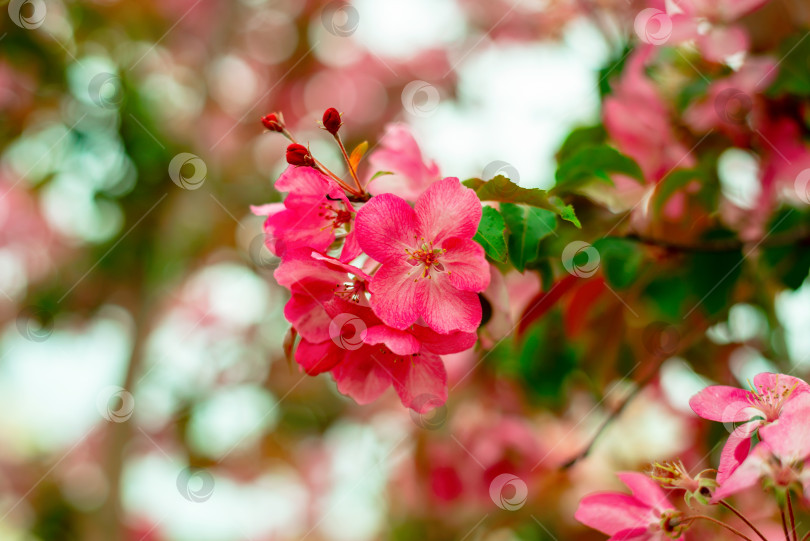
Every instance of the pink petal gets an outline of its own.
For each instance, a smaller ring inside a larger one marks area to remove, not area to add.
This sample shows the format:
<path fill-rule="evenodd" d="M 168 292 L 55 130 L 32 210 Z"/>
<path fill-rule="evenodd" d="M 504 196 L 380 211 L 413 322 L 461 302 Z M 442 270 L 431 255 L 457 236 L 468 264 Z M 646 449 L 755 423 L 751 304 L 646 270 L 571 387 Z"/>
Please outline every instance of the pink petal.
<path fill-rule="evenodd" d="M 251 205 L 250 208 L 252 213 L 257 216 L 269 216 L 285 209 L 284 203 L 270 203 L 263 205 Z"/>
<path fill-rule="evenodd" d="M 735 54 L 747 51 L 749 44 L 748 34 L 742 28 L 735 26 L 729 26 L 727 27 L 713 27 L 708 33 L 698 36 L 698 45 L 705 58 L 712 62 L 721 63 Z"/>
<path fill-rule="evenodd" d="M 412 249 L 416 244 L 416 239 L 420 236 L 417 228 L 416 215 L 413 210 L 402 198 L 389 194 L 383 194 L 373 198 L 358 211 L 355 224 L 359 243 L 364 252 L 377 261 L 384 263 L 394 259 L 403 259 L 407 257 L 406 250 Z"/>
<path fill-rule="evenodd" d="M 428 352 L 404 358 L 403 362 L 396 362 L 393 366 L 393 382 L 395 390 L 399 396 L 403 405 L 420 413 L 424 413 L 444 403 L 447 399 L 447 375 L 441 358 Z"/>
<path fill-rule="evenodd" d="M 576 520 L 590 527 L 608 535 L 612 535 L 625 530 L 646 529 L 650 524 L 658 521 L 658 517 L 646 506 L 630 495 L 614 492 L 590 494 L 582 499 L 574 516 Z"/>
<path fill-rule="evenodd" d="M 761 428 L 759 434 L 763 442 L 767 443 L 776 455 L 788 462 L 803 460 L 810 455 L 810 424 L 808 420 L 810 416 L 810 394 L 804 393 L 787 402 L 783 408 L 778 420 Z"/>
<path fill-rule="evenodd" d="M 336 366 L 343 358 L 345 351 L 336 346 L 331 340 L 320 343 L 312 343 L 304 339 L 299 344 L 296 350 L 295 357 L 296 362 L 310 375 L 316 375 L 329 370 Z"/>
<path fill-rule="evenodd" d="M 332 288 L 326 288 L 321 284 L 310 284 L 310 290 L 305 293 L 298 291 L 293 291 L 290 299 L 285 306 L 284 311 L 285 318 L 291 323 L 302 337 L 311 342 L 322 342 L 330 339 L 329 326 L 332 319 L 323 307 L 323 303 L 333 296 Z"/>
<path fill-rule="evenodd" d="M 482 215 L 482 206 L 474 191 L 461 185 L 458 178 L 448 177 L 431 185 L 416 202 L 414 209 L 418 218 L 419 230 L 426 240 L 431 241 L 438 246 L 446 239 L 450 237 L 459 237 L 465 239 L 472 239 L 476 232 Z"/>
<path fill-rule="evenodd" d="M 462 332 L 458 331 L 445 334 L 440 334 L 426 327 L 419 325 L 415 325 L 409 330 L 421 343 L 423 348 L 440 355 L 456 353 L 467 350 L 473 346 L 477 340 L 477 334 L 474 332 Z"/>
<path fill-rule="evenodd" d="M 288 251 L 299 248 L 308 247 L 318 250 L 325 251 L 335 240 L 331 222 L 319 216 L 320 208 L 317 203 L 313 204 L 311 199 L 304 203 L 298 202 L 296 208 L 292 209 L 288 208 L 281 212 L 269 216 L 265 223 L 265 231 L 267 235 L 267 247 L 275 254 L 280 257 L 285 255 Z"/>
<path fill-rule="evenodd" d="M 483 248 L 475 241 L 453 237 L 446 240 L 441 247 L 447 251 L 441 257 L 441 264 L 450 272 L 449 278 L 454 287 L 460 290 L 478 292 L 483 291 L 488 287 L 490 279 L 489 265 L 486 260 Z"/>
<path fill-rule="evenodd" d="M 792 390 L 791 398 L 798 394 L 810 392 L 810 386 L 802 379 L 783 374 L 765 373 L 760 373 L 754 377 L 754 385 L 757 390 L 773 390 L 780 393 Z"/>
<path fill-rule="evenodd" d="M 369 187 L 369 191 L 373 194 L 392 193 L 410 201 L 415 201 L 430 184 L 440 178 L 439 170 L 435 163 L 424 161 L 420 150 L 408 127 L 403 124 L 392 124 L 386 127 L 386 132 L 381 141 L 381 146 L 369 155 L 369 162 L 372 166 L 373 171 L 388 171 L 395 174 L 379 177 Z"/>
<path fill-rule="evenodd" d="M 420 278 L 416 283 L 416 301 L 419 313 L 430 328 L 437 332 L 445 334 L 455 331 L 474 332 L 480 324 L 482 316 L 482 309 L 478 294 L 471 292 L 457 290 L 445 274 L 438 274 L 432 279 Z"/>
<path fill-rule="evenodd" d="M 339 392 L 352 398 L 359 404 L 367 404 L 373 402 L 391 385 L 391 372 L 373 357 L 374 347 L 366 346 L 356 350 L 347 352 L 345 360 L 332 370 L 332 374 L 336 382 Z"/>
<path fill-rule="evenodd" d="M 357 237 L 356 228 L 353 228 L 346 237 L 344 243 L 340 256 L 340 260 L 344 262 L 350 262 L 359 256 L 362 252 Z"/>
<path fill-rule="evenodd" d="M 274 278 L 281 285 L 287 287 L 299 282 L 310 283 L 316 280 L 334 285 L 345 282 L 349 271 L 359 276 L 366 276 L 359 269 L 343 264 L 336 260 L 313 252 L 312 248 L 306 248 L 287 252 L 281 264 L 274 272 Z"/>
<path fill-rule="evenodd" d="M 712 502 L 717 502 L 739 492 L 756 485 L 762 477 L 766 471 L 766 462 L 767 458 L 770 453 L 766 444 L 760 443 L 755 448 L 746 460 L 726 479 L 721 482 L 718 477 L 719 486 L 713 494 Z"/>
<path fill-rule="evenodd" d="M 694 412 L 699 416 L 705 419 L 721 422 L 742 422 L 751 418 L 750 408 L 751 404 L 748 400 L 752 393 L 742 389 L 726 386 L 709 386 L 691 398 L 689 403 Z"/>
<path fill-rule="evenodd" d="M 345 195 L 333 180 L 315 169 L 308 167 L 301 167 L 289 166 L 280 176 L 274 184 L 275 189 L 280 192 L 288 192 L 292 194 L 322 197 L 328 194 L 333 197 L 340 197 L 345 198 Z"/>
<path fill-rule="evenodd" d="M 417 282 L 411 274 L 414 273 L 414 267 L 402 260 L 392 260 L 391 262 L 383 264 L 374 275 L 369 286 L 371 292 L 370 303 L 374 313 L 388 325 L 400 330 L 404 330 L 415 322 L 418 317 L 416 296 L 418 283 L 424 280 Z"/>
<path fill-rule="evenodd" d="M 634 497 L 643 503 L 656 510 L 659 514 L 665 510 L 674 508 L 664 492 L 656 482 L 646 475 L 636 472 L 621 472 L 616 475 L 631 491 Z"/>
<path fill-rule="evenodd" d="M 418 352 L 421 348 L 421 344 L 417 338 L 407 332 L 383 325 L 376 325 L 367 329 L 364 341 L 367 344 L 372 345 L 383 344 L 394 353 L 398 355 L 410 355 Z"/>
<path fill-rule="evenodd" d="M 760 426 L 760 422 L 756 421 L 752 421 L 739 426 L 732 431 L 722 451 L 718 467 L 718 471 L 716 479 L 720 483 L 724 482 L 743 462 L 749 455 L 751 444 L 751 436 L 756 429 Z"/>

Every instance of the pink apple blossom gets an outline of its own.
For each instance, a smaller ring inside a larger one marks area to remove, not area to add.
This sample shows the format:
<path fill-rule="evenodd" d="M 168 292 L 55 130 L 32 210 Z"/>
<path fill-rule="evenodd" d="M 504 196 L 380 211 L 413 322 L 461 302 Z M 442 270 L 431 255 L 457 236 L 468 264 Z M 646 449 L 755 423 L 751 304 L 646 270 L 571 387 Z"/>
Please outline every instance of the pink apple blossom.
<path fill-rule="evenodd" d="M 269 250 L 279 257 L 283 257 L 288 250 L 305 247 L 324 252 L 338 239 L 345 238 L 340 260 L 349 261 L 360 255 L 353 226 L 355 211 L 342 189 L 324 174 L 311 167 L 299 167 L 289 166 L 276 182 L 275 186 L 278 191 L 289 192 L 283 203 L 252 207 L 255 214 L 267 216 L 265 224 L 266 243 Z"/>
<path fill-rule="evenodd" d="M 761 373 L 754 378 L 753 390 L 747 390 L 726 386 L 710 386 L 690 399 L 690 405 L 696 414 L 705 419 L 728 423 L 742 423 L 733 430 L 722 452 L 716 481 L 723 484 L 749 455 L 752 435 L 758 430 L 779 419 L 783 412 L 792 401 L 810 392 L 810 386 L 800 379 L 783 374 Z"/>
<path fill-rule="evenodd" d="M 358 240 L 363 251 L 381 264 L 370 284 L 371 308 L 387 325 L 403 331 L 422 318 L 430 328 L 440 333 L 456 331 L 474 332 L 481 322 L 482 310 L 477 293 L 486 289 L 490 280 L 489 268 L 482 247 L 472 240 L 482 216 L 481 205 L 474 191 L 463 186 L 457 178 L 446 178 L 430 186 L 418 199 L 412 209 L 405 200 L 392 194 L 377 195 L 359 211 L 356 222 Z"/>
<path fill-rule="evenodd" d="M 375 195 L 386 193 L 391 193 L 410 201 L 415 201 L 433 182 L 438 181 L 441 177 L 438 166 L 432 161 L 426 161 L 423 157 L 418 145 L 408 127 L 403 124 L 391 124 L 386 127 L 386 132 L 381 140 L 380 147 L 372 152 L 368 159 L 371 166 L 370 172 L 386 171 L 394 174 L 378 177 L 368 186 L 369 192 Z"/>
<path fill-rule="evenodd" d="M 683 539 L 682 531 L 686 528 L 681 521 L 681 513 L 670 503 L 662 489 L 650 478 L 640 473 L 632 472 L 617 473 L 619 479 L 631 490 L 632 495 L 616 492 L 608 492 L 592 494 L 583 498 L 575 514 L 575 518 L 580 522 L 610 536 L 610 541 L 670 541 L 674 539 Z"/>

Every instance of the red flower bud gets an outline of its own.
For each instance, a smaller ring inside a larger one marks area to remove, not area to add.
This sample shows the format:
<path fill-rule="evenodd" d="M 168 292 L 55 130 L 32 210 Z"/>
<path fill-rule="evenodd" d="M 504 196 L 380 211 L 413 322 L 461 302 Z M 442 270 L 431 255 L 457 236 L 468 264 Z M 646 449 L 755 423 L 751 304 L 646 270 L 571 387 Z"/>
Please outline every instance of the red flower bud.
<path fill-rule="evenodd" d="M 329 108 L 324 112 L 322 120 L 323 126 L 327 131 L 333 135 L 336 135 L 342 124 L 341 119 L 340 113 L 334 108 Z"/>
<path fill-rule="evenodd" d="M 299 144 L 292 144 L 287 147 L 286 155 L 286 159 L 289 164 L 296 166 L 307 166 L 311 167 L 314 166 L 314 160 L 308 148 Z"/>
<path fill-rule="evenodd" d="M 280 114 L 271 113 L 261 118 L 261 120 L 266 129 L 276 132 L 282 132 L 284 129 L 284 124 L 283 119 Z"/>

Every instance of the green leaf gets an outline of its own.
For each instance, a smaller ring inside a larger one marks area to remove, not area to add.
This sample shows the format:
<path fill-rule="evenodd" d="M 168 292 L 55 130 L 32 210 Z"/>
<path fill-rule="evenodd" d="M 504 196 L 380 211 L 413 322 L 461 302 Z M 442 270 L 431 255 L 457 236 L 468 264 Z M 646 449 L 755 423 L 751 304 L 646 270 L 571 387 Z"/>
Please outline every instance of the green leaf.
<path fill-rule="evenodd" d="M 589 145 L 579 149 L 560 163 L 555 175 L 556 184 L 552 192 L 557 192 L 571 190 L 589 182 L 596 180 L 612 185 L 610 174 L 623 174 L 644 183 L 643 173 L 637 163 L 631 158 L 624 155 L 612 147 L 605 145 Z"/>
<path fill-rule="evenodd" d="M 693 293 L 697 296 L 698 301 L 691 310 L 700 306 L 709 316 L 715 316 L 728 306 L 737 283 L 742 271 L 742 265 L 744 258 L 741 250 L 722 252 L 700 252 L 693 255 L 691 259 L 689 280 L 691 284 Z M 705 240 L 723 237 L 712 235 Z"/>
<path fill-rule="evenodd" d="M 611 237 L 606 237 L 595 242 L 593 246 L 599 252 L 603 273 L 608 283 L 616 289 L 625 289 L 634 283 L 643 260 L 643 254 L 639 244 L 630 240 Z"/>
<path fill-rule="evenodd" d="M 496 201 L 504 203 L 521 203 L 549 211 L 580 228 L 581 225 L 575 214 L 572 206 L 564 204 L 560 198 L 548 195 L 546 191 L 536 188 L 528 189 L 519 186 L 501 174 L 488 181 L 484 181 L 477 178 L 469 179 L 463 182 L 465 186 L 474 190 L 481 201 Z"/>
<path fill-rule="evenodd" d="M 584 147 L 588 146 L 601 145 L 606 141 L 607 134 L 603 126 L 600 124 L 595 126 L 581 127 L 574 129 L 566 138 L 557 154 L 557 159 L 558 163 L 562 163 L 573 155 L 577 151 Z"/>
<path fill-rule="evenodd" d="M 810 42 L 805 39 L 807 33 L 801 32 L 785 40 L 780 44 L 778 56 L 782 59 L 777 70 L 777 75 L 769 93 L 774 96 L 789 94 L 804 96 L 810 95 Z"/>
<path fill-rule="evenodd" d="M 510 260 L 517 270 L 523 272 L 528 264 L 537 259 L 540 241 L 554 232 L 557 226 L 557 220 L 554 212 L 544 209 L 528 206 L 522 206 L 510 203 L 501 203 L 501 212 L 510 232 L 508 243 L 508 251 Z"/>
<path fill-rule="evenodd" d="M 498 211 L 492 207 L 484 206 L 482 217 L 476 235 L 472 238 L 483 247 L 486 253 L 491 259 L 501 262 L 506 262 L 507 256 L 507 248 L 505 236 L 505 232 L 506 224 L 504 219 Z"/>

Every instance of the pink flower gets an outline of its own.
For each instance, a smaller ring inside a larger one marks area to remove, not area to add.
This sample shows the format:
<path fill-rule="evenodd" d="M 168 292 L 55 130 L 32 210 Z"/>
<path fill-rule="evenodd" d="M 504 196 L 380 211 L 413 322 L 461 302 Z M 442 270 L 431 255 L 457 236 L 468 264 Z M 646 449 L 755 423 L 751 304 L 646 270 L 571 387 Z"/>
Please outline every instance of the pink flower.
<path fill-rule="evenodd" d="M 716 502 L 755 485 L 762 479 L 768 479 L 777 487 L 786 488 L 795 484 L 801 485 L 806 493 L 810 493 L 810 470 L 804 469 L 803 463 L 810 455 L 810 424 L 806 421 L 810 413 L 810 394 L 805 392 L 800 394 L 785 404 L 778 419 L 758 430 L 762 441 L 754 449 L 714 493 L 712 501 Z"/>
<path fill-rule="evenodd" d="M 791 401 L 810 392 L 810 386 L 800 379 L 781 374 L 761 373 L 754 378 L 754 390 L 749 391 L 727 386 L 710 386 L 690 399 L 690 405 L 695 413 L 705 419 L 728 423 L 742 423 L 733 430 L 722 452 L 716 481 L 723 484 L 748 456 L 751 444 L 751 438 L 758 429 L 778 420 Z"/>
<path fill-rule="evenodd" d="M 355 210 L 343 191 L 331 180 L 319 171 L 309 167 L 297 167 L 289 166 L 275 183 L 275 189 L 289 192 L 282 205 L 274 204 L 251 208 L 255 214 L 268 216 L 265 225 L 266 243 L 269 250 L 279 257 L 284 257 L 285 253 L 292 249 L 307 247 L 324 252 L 339 238 L 346 238 L 340 260 L 350 261 L 360 254 L 352 224 Z"/>
<path fill-rule="evenodd" d="M 391 193 L 399 196 L 409 201 L 415 201 L 425 190 L 429 185 L 441 178 L 438 166 L 432 161 L 425 162 L 420 150 L 408 127 L 403 124 L 389 124 L 381 141 L 381 147 L 376 150 L 369 155 L 369 161 L 372 172 L 387 171 L 394 174 L 378 177 L 369 186 L 369 192 L 375 195 L 386 193 Z"/>
<path fill-rule="evenodd" d="M 385 194 L 374 197 L 357 213 L 356 228 L 360 245 L 364 252 L 382 264 L 370 283 L 371 308 L 389 326 L 402 330 L 408 328 L 421 317 L 430 328 L 440 333 L 447 333 L 458 330 L 469 332 L 475 331 L 481 321 L 482 311 L 477 293 L 486 289 L 490 281 L 489 269 L 482 247 L 472 240 L 482 216 L 481 205 L 474 191 L 462 186 L 457 178 L 447 178 L 433 184 L 418 198 L 413 209 L 402 199 L 392 194 Z"/>
<path fill-rule="evenodd" d="M 685 525 L 680 525 L 680 512 L 673 507 L 660 487 L 652 480 L 643 474 L 634 472 L 626 472 L 617 474 L 621 481 L 632 491 L 632 495 L 616 492 L 608 492 L 592 494 L 583 498 L 575 514 L 576 520 L 592 528 L 611 536 L 610 541 L 630 540 L 637 541 L 670 541 L 674 539 L 683 539 L 681 532 L 685 529 Z"/>
<path fill-rule="evenodd" d="M 330 371 L 340 392 L 351 397 L 360 404 L 367 404 L 377 399 L 388 387 L 393 386 L 404 405 L 421 413 L 429 410 L 445 402 L 447 398 L 447 378 L 444 365 L 439 355 L 458 352 L 470 348 L 476 341 L 476 333 L 457 332 L 441 335 L 421 325 L 412 325 L 404 330 L 394 329 L 384 324 L 369 307 L 364 286 L 369 277 L 359 269 L 315 252 L 299 250 L 288 254 L 275 273 L 277 281 L 291 290 L 292 296 L 285 309 L 285 315 L 303 337 L 295 353 L 296 362 L 311 376 Z"/>

